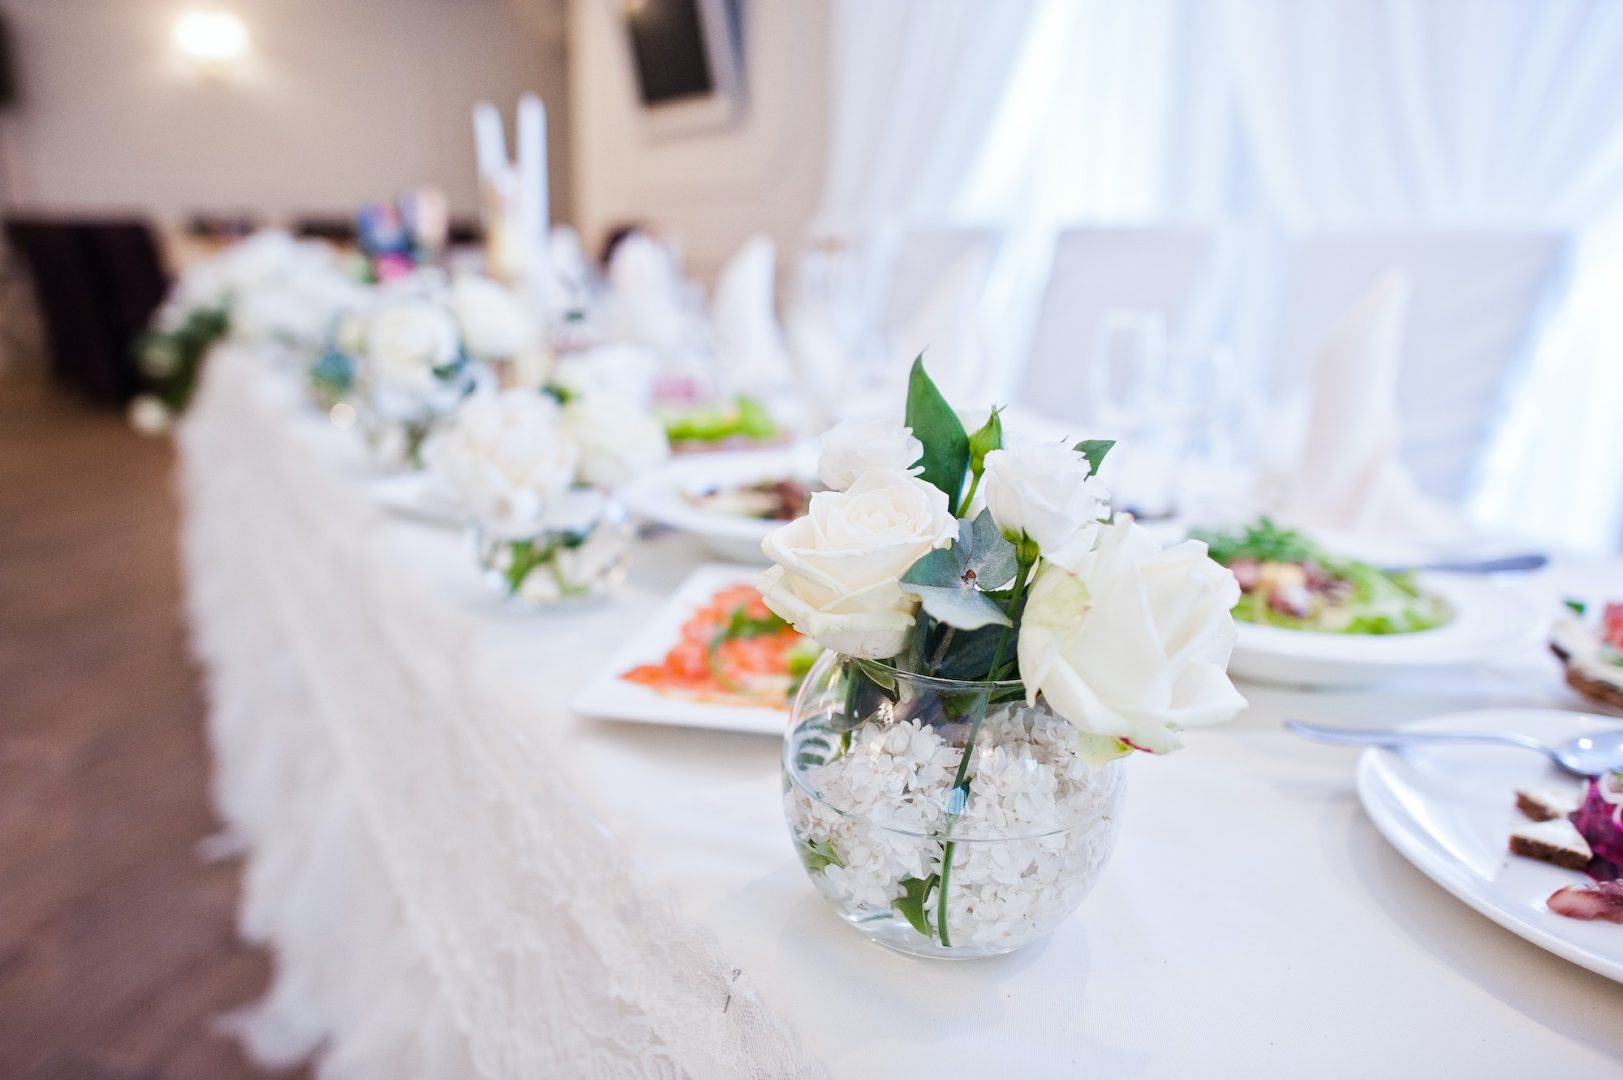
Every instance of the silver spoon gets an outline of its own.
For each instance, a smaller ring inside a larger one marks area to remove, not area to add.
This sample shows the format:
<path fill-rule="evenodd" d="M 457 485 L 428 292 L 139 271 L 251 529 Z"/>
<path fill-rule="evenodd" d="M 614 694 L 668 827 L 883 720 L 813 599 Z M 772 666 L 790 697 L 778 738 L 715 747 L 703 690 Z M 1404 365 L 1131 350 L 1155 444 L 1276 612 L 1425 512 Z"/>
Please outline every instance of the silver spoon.
<path fill-rule="evenodd" d="M 1331 744 L 1393 748 L 1435 744 L 1494 744 L 1514 746 L 1542 753 L 1567 772 L 1584 777 L 1592 777 L 1623 768 L 1623 729 L 1604 731 L 1575 737 L 1553 745 L 1531 737 L 1515 733 L 1453 733 L 1331 727 L 1287 719 L 1285 729 L 1302 737 Z"/>

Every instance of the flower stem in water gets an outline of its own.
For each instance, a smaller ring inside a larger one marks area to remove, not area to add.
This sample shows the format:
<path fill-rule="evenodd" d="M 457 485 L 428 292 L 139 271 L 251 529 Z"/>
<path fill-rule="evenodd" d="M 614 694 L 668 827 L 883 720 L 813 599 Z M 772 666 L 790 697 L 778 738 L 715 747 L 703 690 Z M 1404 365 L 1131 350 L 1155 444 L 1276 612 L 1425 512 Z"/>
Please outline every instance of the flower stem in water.
<path fill-rule="evenodd" d="M 937 902 L 937 922 L 938 940 L 943 947 L 952 948 L 948 926 L 948 894 L 952 865 L 956 852 L 956 841 L 950 839 L 953 827 L 967 804 L 969 783 L 968 772 L 976 742 L 985 718 L 990 694 L 989 690 L 986 696 L 980 697 L 948 799 L 948 815 L 944 832 L 950 838 L 944 843 Z M 1023 559 L 1019 563 L 1007 611 L 1012 617 L 1017 614 L 1032 564 Z M 995 678 L 1010 636 L 1012 627 L 1004 627 L 988 670 L 990 677 Z"/>

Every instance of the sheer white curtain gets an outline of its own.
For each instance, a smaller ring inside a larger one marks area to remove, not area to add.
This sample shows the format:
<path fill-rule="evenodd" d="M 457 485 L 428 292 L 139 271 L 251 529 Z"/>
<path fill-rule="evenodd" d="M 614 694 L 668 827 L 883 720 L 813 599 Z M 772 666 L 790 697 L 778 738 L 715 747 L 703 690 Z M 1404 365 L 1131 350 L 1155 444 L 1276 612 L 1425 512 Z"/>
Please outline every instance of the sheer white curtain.
<path fill-rule="evenodd" d="M 1232 173 L 1237 145 L 1221 57 L 1207 46 L 1217 32 L 1212 6 L 1193 0 L 1042 0 L 1033 13 L 1032 29 L 986 143 L 954 209 L 963 218 L 1000 222 L 1010 233 L 989 301 L 997 314 L 1006 353 L 988 388 L 1006 400 L 1017 384 L 1059 228 L 1083 222 L 1133 223 L 1212 220 L 1230 215 Z"/>
<path fill-rule="evenodd" d="M 1218 221 L 1233 226 L 1221 271 L 1227 290 L 1211 331 L 1240 345 L 1243 361 L 1261 362 L 1280 271 L 1277 240 L 1291 231 L 1382 227 L 1559 228 L 1580 239 L 1571 282 L 1514 394 L 1473 509 L 1480 517 L 1588 546 L 1616 546 L 1623 505 L 1623 217 L 1623 3 L 1599 0 L 1041 0 L 1009 3 L 841 1 L 835 21 L 835 121 L 823 220 L 861 225 L 895 214 L 998 223 L 1011 231 L 991 302 L 1007 354 L 996 358 L 992 389 L 1008 394 L 1057 227 L 1075 222 Z"/>
<path fill-rule="evenodd" d="M 936 222 L 957 206 L 966 177 L 979 157 L 1024 46 L 1038 0 L 886 0 L 837 0 L 832 11 L 833 103 L 829 165 L 820 217 L 825 226 L 847 229 L 873 228 L 899 216 Z"/>
<path fill-rule="evenodd" d="M 1526 377 L 1520 382 L 1473 508 L 1486 521 L 1588 546 L 1613 546 L 1623 497 L 1623 445 L 1615 418 L 1623 414 L 1623 379 L 1617 373 L 1623 336 L 1622 268 L 1604 263 L 1616 246 L 1604 244 L 1608 207 L 1623 191 L 1623 5 L 1598 0 L 1227 0 L 1223 39 L 1259 184 L 1279 223 L 1288 230 L 1404 226 L 1589 229 L 1573 279 L 1575 286 L 1547 324 Z"/>

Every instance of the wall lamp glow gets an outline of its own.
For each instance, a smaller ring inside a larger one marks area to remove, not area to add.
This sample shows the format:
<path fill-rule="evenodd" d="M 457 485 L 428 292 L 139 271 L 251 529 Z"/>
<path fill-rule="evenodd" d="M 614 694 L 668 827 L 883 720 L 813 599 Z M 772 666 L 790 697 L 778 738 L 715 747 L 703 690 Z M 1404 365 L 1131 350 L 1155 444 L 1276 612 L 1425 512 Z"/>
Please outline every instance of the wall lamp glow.
<path fill-rule="evenodd" d="M 174 25 L 173 38 L 175 46 L 182 56 L 207 74 L 223 74 L 246 54 L 250 40 L 247 26 L 239 16 L 226 11 L 190 10 L 181 15 Z"/>

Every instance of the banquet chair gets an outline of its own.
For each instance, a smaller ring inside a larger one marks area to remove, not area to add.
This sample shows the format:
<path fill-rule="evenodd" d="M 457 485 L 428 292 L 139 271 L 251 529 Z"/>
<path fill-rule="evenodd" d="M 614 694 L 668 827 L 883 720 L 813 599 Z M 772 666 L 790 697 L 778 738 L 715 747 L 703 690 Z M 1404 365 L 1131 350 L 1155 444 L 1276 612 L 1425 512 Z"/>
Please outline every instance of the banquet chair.
<path fill-rule="evenodd" d="M 1040 302 L 1029 349 L 1017 384 L 1016 399 L 1055 416 L 1085 416 L 1089 365 L 1100 326 L 1108 311 L 1125 309 L 1160 313 L 1174 338 L 1187 333 L 1210 277 L 1218 245 L 1213 231 L 1196 227 L 1155 226 L 1133 227 L 1088 226 L 1067 228 L 1057 236 L 1050 274 Z"/>
<path fill-rule="evenodd" d="M 881 297 L 876 322 L 878 334 L 895 363 L 904 367 L 920 352 L 927 352 L 932 373 L 946 392 L 962 397 L 971 393 L 987 353 L 984 302 L 994 262 L 1002 242 L 1001 231 L 986 227 L 942 225 L 913 225 L 895 232 L 874 251 L 879 282 L 874 292 Z"/>
<path fill-rule="evenodd" d="M 1401 457 L 1424 492 L 1457 503 L 1469 497 L 1478 467 L 1486 454 L 1506 395 L 1513 386 L 1564 262 L 1566 243 L 1563 235 L 1546 231 L 1408 230 L 1322 233 L 1293 240 L 1270 391 L 1277 401 L 1304 394 L 1310 357 L 1345 312 L 1390 268 L 1406 270 L 1413 287 L 1402 342 L 1396 390 Z"/>

